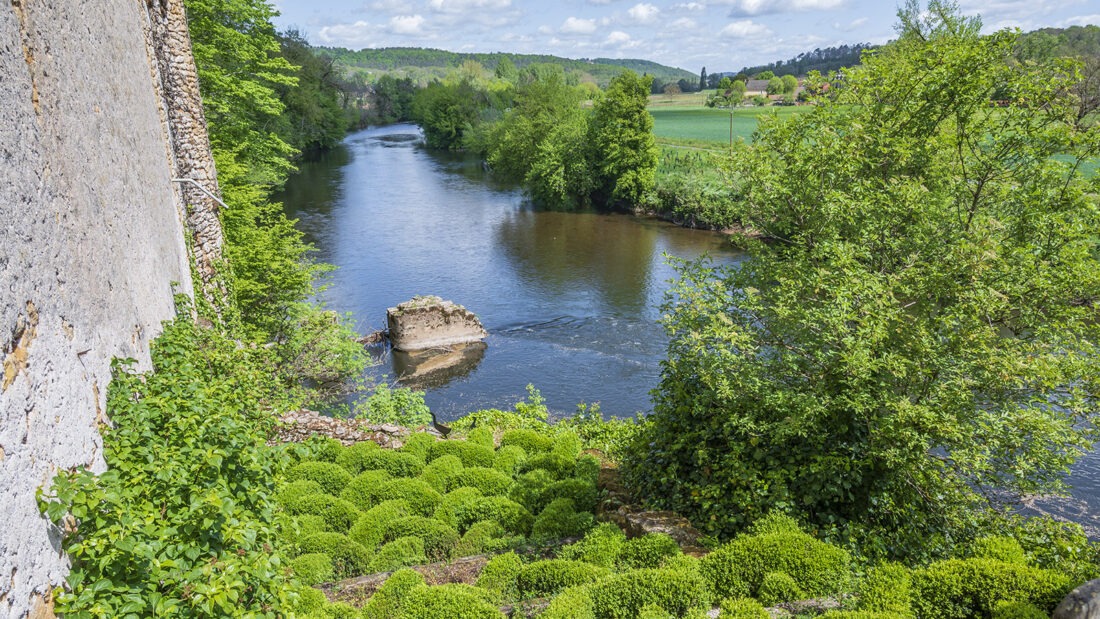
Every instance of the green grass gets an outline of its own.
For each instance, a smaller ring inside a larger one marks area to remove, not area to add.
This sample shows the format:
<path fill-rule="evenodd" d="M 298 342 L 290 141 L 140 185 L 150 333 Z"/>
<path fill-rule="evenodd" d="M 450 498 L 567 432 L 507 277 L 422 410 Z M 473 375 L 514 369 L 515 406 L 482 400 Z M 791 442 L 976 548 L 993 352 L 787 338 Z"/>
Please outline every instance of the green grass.
<path fill-rule="evenodd" d="M 683 107 L 653 107 L 649 110 L 655 121 L 654 132 L 658 139 L 685 140 L 691 142 L 720 143 L 728 144 L 730 140 L 730 110 L 685 106 Z M 771 114 L 786 117 L 812 110 L 810 106 L 769 106 L 737 108 L 732 111 L 733 119 L 732 135 L 734 140 L 750 141 L 759 119 L 762 115 Z"/>

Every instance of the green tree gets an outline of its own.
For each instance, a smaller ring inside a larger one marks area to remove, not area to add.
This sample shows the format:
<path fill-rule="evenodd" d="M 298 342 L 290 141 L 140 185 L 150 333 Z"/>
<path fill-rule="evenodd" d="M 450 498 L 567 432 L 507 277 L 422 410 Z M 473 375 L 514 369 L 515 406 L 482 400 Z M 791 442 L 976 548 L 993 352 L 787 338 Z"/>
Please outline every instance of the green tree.
<path fill-rule="evenodd" d="M 297 30 L 290 30 L 278 36 L 282 55 L 291 65 L 297 67 L 297 85 L 280 85 L 277 90 L 284 105 L 279 133 L 285 141 L 300 151 L 322 150 L 332 148 L 343 138 L 347 125 L 347 119 L 340 103 L 340 80 L 331 58 L 316 54 L 302 35 Z"/>
<path fill-rule="evenodd" d="M 780 78 L 782 83 L 782 94 L 794 94 L 798 87 L 798 79 L 793 75 L 785 75 Z"/>
<path fill-rule="evenodd" d="M 717 88 L 720 94 L 725 93 L 723 92 L 731 87 L 732 81 L 728 76 L 723 76 L 719 82 Z"/>
<path fill-rule="evenodd" d="M 704 66 L 701 71 L 700 77 L 699 86 L 698 90 L 702 91 L 707 89 L 708 83 L 707 74 L 705 66 Z"/>
<path fill-rule="evenodd" d="M 710 532 L 728 536 L 770 510 L 797 512 L 827 536 L 865 536 L 863 551 L 899 556 L 932 552 L 967 532 L 984 509 L 1023 493 L 1058 491 L 1069 465 L 1095 442 L 1100 388 L 1100 249 L 1096 233 L 1100 226 L 1096 181 L 1084 180 L 1077 159 L 1100 155 L 1100 135 L 1075 124 L 1074 70 L 1064 62 L 1023 65 L 1009 61 L 1015 36 L 1006 30 L 983 38 L 977 18 L 960 17 L 952 5 L 933 0 L 926 11 L 912 1 L 900 13 L 900 39 L 849 72 L 835 103 L 824 99 L 808 114 L 762 122 L 754 147 L 741 159 L 747 195 L 743 223 L 769 240 L 747 243 L 752 257 L 733 269 L 712 269 L 700 263 L 687 264 L 666 308 L 671 341 L 650 423 L 625 468 L 629 479 L 653 504 L 679 511 Z M 999 84 L 1010 85 L 1011 105 L 991 108 L 988 98 Z"/>
<path fill-rule="evenodd" d="M 464 135 L 478 121 L 480 112 L 479 101 L 483 100 L 483 96 L 469 79 L 465 79 L 452 83 L 434 82 L 414 95 L 412 105 L 413 117 L 423 128 L 428 147 L 455 150 L 462 148 Z"/>
<path fill-rule="evenodd" d="M 651 78 L 641 77 L 630 71 L 626 71 L 612 79 L 604 95 L 595 102 L 589 126 L 590 142 L 595 150 L 593 161 L 598 197 L 609 206 L 622 205 L 632 207 L 641 203 L 654 188 L 658 152 L 653 132 L 653 118 L 646 109 Z"/>
<path fill-rule="evenodd" d="M 774 72 L 769 70 L 765 70 L 756 75 L 756 79 L 763 80 L 772 80 L 775 76 Z"/>
<path fill-rule="evenodd" d="M 784 85 L 782 79 L 774 77 L 769 79 L 766 88 L 767 94 L 771 95 L 782 94 L 784 91 Z"/>
<path fill-rule="evenodd" d="M 730 105 L 739 105 L 744 98 L 747 86 L 745 82 L 740 80 L 734 80 L 729 87 L 730 96 L 728 97 Z"/>
<path fill-rule="evenodd" d="M 512 60 L 504 56 L 498 63 L 494 71 L 494 75 L 499 79 L 509 82 L 514 83 L 518 80 L 519 72 L 516 66 Z"/>

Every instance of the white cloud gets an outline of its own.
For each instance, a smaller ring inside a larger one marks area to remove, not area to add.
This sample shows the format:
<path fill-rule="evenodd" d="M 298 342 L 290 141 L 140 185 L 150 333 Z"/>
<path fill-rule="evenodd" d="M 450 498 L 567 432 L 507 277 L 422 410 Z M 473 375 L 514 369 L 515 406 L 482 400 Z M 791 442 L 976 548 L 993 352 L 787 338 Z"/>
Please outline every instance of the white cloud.
<path fill-rule="evenodd" d="M 378 28 L 365 21 L 357 21 L 351 24 L 337 24 L 321 28 L 318 34 L 319 41 L 324 44 L 352 47 L 364 46 L 369 47 L 374 46 L 378 36 Z"/>
<path fill-rule="evenodd" d="M 511 0 L 429 0 L 428 6 L 434 11 L 444 13 L 464 13 L 475 10 L 498 10 L 511 7 Z"/>
<path fill-rule="evenodd" d="M 408 15 L 396 16 L 390 19 L 389 28 L 394 34 L 411 35 L 418 35 L 423 34 L 422 27 L 425 20 L 420 14 Z"/>
<path fill-rule="evenodd" d="M 582 19 L 570 16 L 565 20 L 559 30 L 563 34 L 593 34 L 597 29 L 597 25 L 595 19 Z"/>
<path fill-rule="evenodd" d="M 748 38 L 768 34 L 771 32 L 768 27 L 763 24 L 755 22 L 751 20 L 739 20 L 730 23 L 719 32 L 719 36 L 737 38 Z"/>
<path fill-rule="evenodd" d="M 646 3 L 639 3 L 630 8 L 627 12 L 631 19 L 636 22 L 645 24 L 654 22 L 661 11 L 654 5 Z"/>
<path fill-rule="evenodd" d="M 1062 22 L 1062 26 L 1071 26 L 1075 25 L 1079 26 L 1094 25 L 1100 25 L 1100 14 L 1093 14 L 1091 15 L 1085 15 L 1070 17 Z"/>
<path fill-rule="evenodd" d="M 678 11 L 692 12 L 699 11 L 703 11 L 706 9 L 705 5 L 698 2 L 690 2 L 686 3 L 675 4 L 671 8 L 671 10 Z"/>
<path fill-rule="evenodd" d="M 608 36 L 605 43 L 612 45 L 622 45 L 630 42 L 631 38 L 629 34 L 621 31 L 613 31 Z"/>
<path fill-rule="evenodd" d="M 866 24 L 870 19 L 866 17 L 862 17 L 854 20 L 847 24 L 842 24 L 836 21 L 833 25 L 834 29 L 844 32 L 850 32 L 857 29 Z"/>
<path fill-rule="evenodd" d="M 698 28 L 697 22 L 690 18 L 684 17 L 675 20 L 668 24 L 668 28 L 675 30 L 694 30 Z"/>
<path fill-rule="evenodd" d="M 721 3 L 732 4 L 730 16 L 751 16 L 789 12 L 795 12 L 825 10 L 831 10 L 843 7 L 849 0 L 730 0 Z"/>

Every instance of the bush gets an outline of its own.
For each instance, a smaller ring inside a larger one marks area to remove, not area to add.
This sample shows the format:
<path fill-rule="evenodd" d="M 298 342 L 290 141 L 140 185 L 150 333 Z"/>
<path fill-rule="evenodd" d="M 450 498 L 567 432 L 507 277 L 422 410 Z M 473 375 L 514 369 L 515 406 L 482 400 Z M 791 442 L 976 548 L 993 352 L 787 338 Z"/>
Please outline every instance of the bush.
<path fill-rule="evenodd" d="M 324 616 L 328 601 L 326 597 L 321 591 L 308 587 L 300 587 L 294 591 L 298 596 L 297 602 L 293 604 L 293 608 L 299 615 L 312 616 Z"/>
<path fill-rule="evenodd" d="M 334 463 L 309 461 L 300 463 L 290 468 L 286 473 L 287 481 L 312 480 L 321 485 L 325 493 L 338 496 L 343 489 L 352 479 L 351 474 L 344 468 Z"/>
<path fill-rule="evenodd" d="M 575 462 L 583 448 L 582 440 L 572 428 L 560 429 L 553 438 L 550 452 L 555 453 Z"/>
<path fill-rule="evenodd" d="M 600 460 L 590 454 L 582 454 L 576 461 L 574 466 L 573 477 L 583 480 L 596 487 L 598 481 L 599 473 L 601 467 Z"/>
<path fill-rule="evenodd" d="M 466 440 L 472 443 L 481 445 L 491 449 L 495 449 L 494 433 L 492 429 L 488 427 L 482 426 L 470 430 L 466 436 Z"/>
<path fill-rule="evenodd" d="M 524 565 L 517 574 L 516 581 L 520 597 L 524 599 L 535 597 L 545 597 L 553 595 L 568 587 L 590 583 L 608 574 L 608 570 L 585 562 L 556 559 L 550 559 Z"/>
<path fill-rule="evenodd" d="M 379 382 L 375 387 L 373 393 L 355 404 L 356 417 L 377 424 L 389 423 L 412 428 L 427 424 L 431 421 L 430 411 L 424 401 L 424 393 L 406 388 L 391 388 L 386 382 Z"/>
<path fill-rule="evenodd" d="M 594 604 L 588 586 L 578 586 L 565 589 L 552 599 L 545 612 L 538 617 L 541 619 L 596 619 Z"/>
<path fill-rule="evenodd" d="M 424 577 L 419 573 L 409 569 L 400 569 L 392 574 L 371 597 L 363 608 L 362 619 L 393 619 L 397 614 L 402 602 L 410 590 L 424 585 Z"/>
<path fill-rule="evenodd" d="M 553 479 L 558 480 L 571 476 L 576 465 L 575 459 L 560 452 L 556 452 L 538 454 L 530 456 L 524 463 L 522 468 L 525 472 L 539 469 L 544 470 L 550 474 Z"/>
<path fill-rule="evenodd" d="M 618 561 L 627 540 L 625 535 L 619 527 L 611 523 L 601 523 L 587 533 L 583 539 L 575 543 L 562 548 L 559 554 L 559 558 L 583 561 L 603 567 L 613 567 Z"/>
<path fill-rule="evenodd" d="M 360 465 L 365 454 L 379 452 L 382 448 L 376 443 L 369 440 L 357 442 L 341 449 L 337 454 L 335 463 L 347 469 L 353 476 L 363 471 L 372 469 L 377 467 L 366 467 Z"/>
<path fill-rule="evenodd" d="M 321 553 L 311 553 L 298 556 L 290 561 L 289 565 L 295 576 L 303 585 L 310 586 L 332 580 L 335 573 L 332 560 L 328 555 Z"/>
<path fill-rule="evenodd" d="M 373 551 L 378 545 L 382 543 L 387 525 L 394 520 L 414 515 L 407 501 L 397 499 L 382 502 L 363 513 L 360 517 L 352 526 L 348 534 L 351 539 L 359 543 L 367 549 Z"/>
<path fill-rule="evenodd" d="M 495 456 L 494 451 L 490 448 L 477 444 L 459 440 L 445 440 L 432 443 L 429 452 L 429 462 L 445 455 L 455 455 L 461 460 L 464 466 L 477 467 L 491 467 Z"/>
<path fill-rule="evenodd" d="M 512 429 L 504 432 L 501 438 L 501 447 L 512 446 L 517 446 L 524 450 L 525 454 L 532 455 L 550 451 L 553 445 L 553 439 L 544 433 L 529 429 Z"/>
<path fill-rule="evenodd" d="M 299 499 L 306 496 L 325 493 L 323 486 L 316 481 L 305 479 L 300 480 L 287 483 L 281 486 L 274 496 L 276 503 L 289 511 L 296 504 Z"/>
<path fill-rule="evenodd" d="M 785 572 L 794 578 L 799 588 L 808 596 L 815 597 L 841 592 L 847 584 L 850 560 L 849 554 L 844 550 L 817 540 L 801 532 L 783 532 L 758 535 L 743 535 L 702 558 L 700 568 L 717 597 L 754 597 L 767 572 Z"/>
<path fill-rule="evenodd" d="M 666 558 L 681 554 L 681 549 L 675 540 L 669 535 L 662 533 L 649 533 L 626 541 L 622 548 L 619 560 L 621 566 L 629 569 L 640 568 L 658 568 Z"/>
<path fill-rule="evenodd" d="M 402 602 L 396 619 L 504 619 L 504 616 L 495 605 L 482 597 L 482 593 L 475 588 L 464 585 L 451 584 L 432 587 L 422 586 L 411 589 Z"/>
<path fill-rule="evenodd" d="M 533 513 L 540 513 L 546 504 L 541 504 L 541 499 L 546 489 L 555 482 L 550 473 L 541 469 L 537 469 L 521 474 L 509 494 L 509 498 L 523 505 Z"/>
<path fill-rule="evenodd" d="M 767 572 L 764 577 L 758 589 L 756 597 L 764 606 L 774 606 L 781 603 L 797 600 L 803 598 L 804 594 L 797 584 L 794 578 L 784 572 Z"/>
<path fill-rule="evenodd" d="M 462 504 L 451 512 L 447 520 L 454 523 L 458 531 L 465 531 L 468 527 L 477 522 L 487 520 L 493 520 L 500 523 L 506 530 L 514 534 L 526 536 L 531 532 L 534 518 L 523 506 L 505 497 L 494 496 L 476 498 Z"/>
<path fill-rule="evenodd" d="M 507 475 L 512 476 L 518 473 L 527 458 L 526 452 L 520 447 L 516 445 L 510 445 L 502 447 L 496 451 L 492 467 Z"/>
<path fill-rule="evenodd" d="M 364 471 L 383 470 L 395 477 L 416 477 L 425 466 L 424 460 L 413 453 L 384 449 L 377 447 L 359 447 L 375 444 L 367 440 L 345 449 L 338 460 L 338 464 L 344 467 L 354 475 Z"/>
<path fill-rule="evenodd" d="M 426 563 L 427 559 L 424 541 L 418 536 L 404 536 L 396 539 L 382 546 L 371 560 L 369 571 L 374 573 L 392 571 L 404 567 Z"/>
<path fill-rule="evenodd" d="M 1005 536 L 990 536 L 976 540 L 970 547 L 970 557 L 993 559 L 1009 563 L 1027 565 L 1028 563 L 1025 553 L 1018 541 L 1013 538 Z"/>
<path fill-rule="evenodd" d="M 460 539 L 458 532 L 453 528 L 441 521 L 420 516 L 412 516 L 393 520 L 386 525 L 383 539 L 385 543 L 401 537 L 415 536 L 423 540 L 425 553 L 430 560 L 442 560 L 448 558 Z"/>
<path fill-rule="evenodd" d="M 499 599 L 505 601 L 511 601 L 518 598 L 518 592 L 517 577 L 523 566 L 522 559 L 512 551 L 492 557 L 487 563 L 480 573 L 476 582 L 476 586 L 496 593 Z"/>
<path fill-rule="evenodd" d="M 350 502 L 361 510 L 367 510 L 381 501 L 379 497 L 379 489 L 382 484 L 391 480 L 392 476 L 389 472 L 382 470 L 372 470 L 360 473 L 349 482 L 340 494 L 340 498 Z"/>
<path fill-rule="evenodd" d="M 339 579 L 357 575 L 364 573 L 368 568 L 370 560 L 370 552 L 361 545 L 342 534 L 336 533 L 319 533 L 302 538 L 299 544 L 302 554 L 321 553 L 328 555 L 332 560 L 335 578 Z"/>
<path fill-rule="evenodd" d="M 907 615 L 912 614 L 911 604 L 912 592 L 910 573 L 908 569 L 898 564 L 886 564 L 872 569 L 860 585 L 857 606 L 857 610 L 889 612 Z"/>
<path fill-rule="evenodd" d="M 570 478 L 550 483 L 539 495 L 534 509 L 540 511 L 554 500 L 561 498 L 568 498 L 572 500 L 577 511 L 595 511 L 597 506 L 599 493 L 595 483 L 580 478 Z"/>
<path fill-rule="evenodd" d="M 704 607 L 708 603 L 706 583 L 697 572 L 661 569 L 640 569 L 617 574 L 600 581 L 589 587 L 597 619 L 633 619 L 645 605 L 654 605 L 676 616 L 682 616 L 692 610 Z"/>
<path fill-rule="evenodd" d="M 460 520 L 469 524 L 477 520 L 467 520 L 465 516 L 471 505 L 478 500 L 484 498 L 479 489 L 468 487 L 456 489 L 444 495 L 440 505 L 436 510 L 435 517 L 450 524 L 456 528 L 460 528 Z"/>
<path fill-rule="evenodd" d="M 574 537 L 582 536 L 593 527 L 595 523 L 593 514 L 588 512 L 577 512 L 571 499 L 564 498 L 554 500 L 537 517 L 531 529 L 531 537 L 537 539 L 548 539 Z"/>
<path fill-rule="evenodd" d="M 293 517 L 291 525 L 297 528 L 297 535 L 289 534 L 285 529 L 280 531 L 279 542 L 295 543 L 301 538 L 315 533 L 326 532 L 332 532 L 324 518 L 318 515 L 306 514 Z"/>
<path fill-rule="evenodd" d="M 1050 615 L 1032 604 L 1020 602 L 1006 602 L 1002 601 L 997 604 L 992 614 L 991 619 L 1048 619 Z"/>
<path fill-rule="evenodd" d="M 432 435 L 424 432 L 416 432 L 409 436 L 402 447 L 397 450 L 400 452 L 413 454 L 423 461 L 428 462 L 431 448 L 438 440 Z"/>
<path fill-rule="evenodd" d="M 658 606 L 650 604 L 643 607 L 639 612 L 636 619 L 677 619 L 672 615 Z"/>
<path fill-rule="evenodd" d="M 923 569 L 912 571 L 913 606 L 918 616 L 948 619 L 991 615 L 999 602 L 1031 603 L 1049 614 L 1071 589 L 1073 584 L 1067 576 L 1053 571 L 984 558 L 946 560 L 934 563 Z"/>
<path fill-rule="evenodd" d="M 493 520 L 482 520 L 469 527 L 454 550 L 453 557 L 460 557 L 499 552 L 515 547 L 523 543 L 526 539 L 521 535 L 511 535 L 500 523 Z"/>
<path fill-rule="evenodd" d="M 420 478 L 427 482 L 440 493 L 448 492 L 448 483 L 451 477 L 459 473 L 464 468 L 460 459 L 454 455 L 445 455 L 432 461 L 424 467 L 420 474 Z"/>
<path fill-rule="evenodd" d="M 753 535 L 763 535 L 783 533 L 799 533 L 803 532 L 801 527 L 797 521 L 792 517 L 779 511 L 773 511 L 753 523 L 749 528 L 749 533 Z"/>
<path fill-rule="evenodd" d="M 506 495 L 514 482 L 511 477 L 493 468 L 477 467 L 469 467 L 456 472 L 447 479 L 448 491 L 461 487 L 474 487 L 481 491 L 484 496 Z"/>
<path fill-rule="evenodd" d="M 911 615 L 882 611 L 848 610 L 831 610 L 821 615 L 822 619 L 912 619 Z"/>
<path fill-rule="evenodd" d="M 359 510 L 352 504 L 345 500 L 337 498 L 327 494 L 314 494 L 298 498 L 288 512 L 295 515 L 313 515 L 321 517 L 325 524 L 326 529 L 342 533 L 347 531 L 358 518 L 360 514 Z"/>
<path fill-rule="evenodd" d="M 294 462 L 315 461 L 334 463 L 344 448 L 338 440 L 320 435 L 314 435 L 300 443 L 294 443 L 286 444 L 284 448 Z"/>
<path fill-rule="evenodd" d="M 402 499 L 407 501 L 410 507 L 415 513 L 426 516 L 432 515 L 442 502 L 443 498 L 432 486 L 425 481 L 417 478 L 399 478 L 381 484 L 378 489 L 378 499 L 383 500 Z"/>
<path fill-rule="evenodd" d="M 764 606 L 758 601 L 752 598 L 728 598 L 721 601 L 719 619 L 770 619 L 771 615 L 766 611 Z"/>

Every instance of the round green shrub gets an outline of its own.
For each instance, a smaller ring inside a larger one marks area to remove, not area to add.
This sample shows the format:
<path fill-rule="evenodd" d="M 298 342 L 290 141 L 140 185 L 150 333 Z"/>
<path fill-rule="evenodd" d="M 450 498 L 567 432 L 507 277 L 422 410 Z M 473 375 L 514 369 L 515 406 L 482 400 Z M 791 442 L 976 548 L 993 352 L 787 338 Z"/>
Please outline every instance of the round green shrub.
<path fill-rule="evenodd" d="M 495 446 L 494 433 L 490 427 L 481 426 L 470 430 L 466 436 L 466 440 L 472 443 L 484 446 L 494 450 Z"/>
<path fill-rule="evenodd" d="M 637 616 L 637 619 L 677 619 L 672 615 L 658 606 L 650 604 L 641 608 Z"/>
<path fill-rule="evenodd" d="M 351 605 L 346 603 L 338 602 L 329 605 L 327 609 L 328 616 L 327 619 L 360 619 L 360 610 Z"/>
<path fill-rule="evenodd" d="M 522 468 L 525 472 L 539 469 L 544 470 L 550 474 L 553 479 L 558 480 L 570 477 L 575 467 L 575 461 L 574 459 L 559 452 L 553 452 L 549 453 L 544 453 L 531 456 L 525 461 Z"/>
<path fill-rule="evenodd" d="M 594 604 L 587 585 L 571 587 L 564 590 L 552 599 L 549 605 L 539 619 L 596 619 Z"/>
<path fill-rule="evenodd" d="M 586 512 L 577 512 L 574 508 L 572 500 L 565 498 L 553 500 L 536 518 L 531 530 L 530 536 L 535 539 L 550 539 L 582 536 L 594 526 L 595 522 L 593 514 Z"/>
<path fill-rule="evenodd" d="M 861 583 L 859 588 L 858 595 L 857 610 L 891 612 L 906 615 L 912 615 L 911 603 L 912 591 L 910 573 L 908 569 L 898 564 L 885 564 L 871 569 Z"/>
<path fill-rule="evenodd" d="M 502 447 L 496 451 L 492 467 L 507 475 L 512 476 L 519 472 L 521 467 L 527 458 L 526 452 L 520 447 L 516 445 L 508 445 Z"/>
<path fill-rule="evenodd" d="M 590 594 L 593 600 L 596 617 L 600 619 L 633 619 L 646 605 L 654 605 L 676 616 L 682 616 L 693 610 L 706 606 L 708 602 L 706 584 L 702 577 L 696 572 L 664 569 L 641 569 L 616 574 L 600 581 L 590 587 Z"/>
<path fill-rule="evenodd" d="M 491 467 L 495 454 L 491 448 L 461 440 L 438 441 L 431 446 L 429 453 L 429 462 L 445 455 L 455 455 L 461 460 L 464 466 L 477 467 Z"/>
<path fill-rule="evenodd" d="M 320 484 L 324 492 L 337 497 L 343 489 L 352 478 L 351 474 L 344 468 L 334 463 L 309 461 L 300 463 L 288 469 L 286 476 L 288 481 L 311 480 Z"/>
<path fill-rule="evenodd" d="M 850 556 L 846 551 L 818 540 L 802 532 L 782 532 L 757 535 L 743 535 L 722 546 L 702 559 L 700 569 L 718 598 L 755 596 L 767 572 L 785 572 L 794 577 L 799 588 L 810 597 L 826 596 L 844 590 L 849 578 Z"/>
<path fill-rule="evenodd" d="M 518 598 L 518 588 L 517 581 L 518 575 L 523 566 L 523 561 L 513 552 L 507 552 L 493 557 L 486 564 L 479 575 L 475 586 L 494 592 L 501 601 L 512 601 Z"/>
<path fill-rule="evenodd" d="M 719 619 L 771 619 L 771 616 L 760 602 L 752 598 L 743 598 L 728 598 L 721 601 Z"/>
<path fill-rule="evenodd" d="M 662 533 L 651 533 L 629 540 L 623 545 L 619 560 L 622 567 L 630 569 L 641 568 L 658 568 L 666 558 L 681 554 L 681 549 L 675 540 L 669 535 Z"/>
<path fill-rule="evenodd" d="M 608 574 L 608 570 L 588 563 L 561 559 L 549 559 L 535 562 L 525 565 L 521 568 L 516 578 L 517 589 L 521 598 L 544 597 L 555 594 L 568 587 L 591 583 Z"/>
<path fill-rule="evenodd" d="M 993 559 L 1006 562 L 1026 565 L 1028 562 L 1024 550 L 1018 541 L 1013 538 L 1005 536 L 989 536 L 977 540 L 971 545 L 970 556 L 975 557 Z"/>
<path fill-rule="evenodd" d="M 499 523 L 508 531 L 513 534 L 526 536 L 531 532 L 534 518 L 523 506 L 505 497 L 497 496 L 477 498 L 462 504 L 450 512 L 452 518 L 447 521 L 453 521 L 458 531 L 464 531 L 477 522 L 487 520 L 493 520 Z"/>
<path fill-rule="evenodd" d="M 432 515 L 442 502 L 443 498 L 432 486 L 422 479 L 414 478 L 399 478 L 381 484 L 378 489 L 378 500 L 405 499 L 413 511 L 418 514 L 426 516 Z"/>
<path fill-rule="evenodd" d="M 419 516 L 412 516 L 393 520 L 386 525 L 383 539 L 384 543 L 406 536 L 414 536 L 423 540 L 425 553 L 430 560 L 436 561 L 448 558 L 460 539 L 458 532 L 450 526 L 438 520 Z"/>
<path fill-rule="evenodd" d="M 359 449 L 347 448 L 343 453 L 338 463 L 354 474 L 372 470 L 384 470 L 396 477 L 414 477 L 419 474 L 425 465 L 424 460 L 412 453 L 376 448 L 365 448 Z M 364 445 L 368 443 L 359 443 L 355 446 Z"/>
<path fill-rule="evenodd" d="M 323 616 L 325 609 L 328 605 L 328 601 L 324 593 L 318 590 L 307 586 L 295 588 L 294 592 L 297 596 L 297 601 L 292 603 L 292 608 L 299 616 L 304 615 L 319 615 Z"/>
<path fill-rule="evenodd" d="M 398 499 L 384 501 L 363 513 L 352 526 L 348 534 L 351 539 L 359 543 L 369 550 L 374 550 L 383 540 L 386 526 L 391 522 L 398 519 L 414 515 L 412 510 L 407 501 Z"/>
<path fill-rule="evenodd" d="M 1072 581 L 1066 575 L 1049 570 L 984 558 L 942 560 L 912 573 L 913 608 L 918 616 L 948 619 L 991 615 L 999 602 L 1029 603 L 1049 614 L 1072 588 Z"/>
<path fill-rule="evenodd" d="M 369 440 L 355 443 L 342 449 L 338 454 L 335 463 L 345 467 L 353 476 L 369 468 L 359 465 L 364 454 L 377 452 L 382 449 L 378 444 Z"/>
<path fill-rule="evenodd" d="M 274 497 L 277 504 L 285 509 L 290 509 L 300 499 L 305 496 L 325 493 L 324 487 L 319 483 L 315 481 L 306 479 L 285 483 L 279 488 Z"/>
<path fill-rule="evenodd" d="M 335 439 L 319 435 L 314 435 L 303 442 L 286 445 L 287 452 L 295 462 L 312 461 L 317 461 L 334 463 L 343 449 L 342 443 Z"/>
<path fill-rule="evenodd" d="M 340 498 L 348 501 L 361 510 L 366 510 L 381 501 L 378 490 L 380 485 L 393 479 L 389 472 L 382 470 L 372 470 L 360 473 L 349 482 L 340 494 Z"/>
<path fill-rule="evenodd" d="M 418 432 L 410 435 L 406 440 L 404 444 L 398 451 L 415 455 L 420 459 L 425 462 L 429 460 L 429 454 L 431 446 L 438 441 L 434 436 L 424 432 Z"/>
<path fill-rule="evenodd" d="M 553 445 L 553 439 L 545 434 L 528 429 L 513 429 L 503 432 L 501 439 L 501 448 L 514 445 L 523 449 L 526 454 L 533 455 L 538 453 L 549 452 Z"/>
<path fill-rule="evenodd" d="M 831 610 L 821 615 L 822 619 L 912 619 L 912 615 L 881 611 L 849 610 Z"/>
<path fill-rule="evenodd" d="M 539 495 L 535 507 L 539 512 L 554 500 L 561 498 L 568 498 L 572 500 L 576 511 L 595 511 L 598 503 L 598 490 L 596 485 L 585 480 L 576 478 L 569 478 L 550 483 Z"/>
<path fill-rule="evenodd" d="M 288 508 L 289 513 L 296 515 L 314 515 L 322 518 L 328 531 L 346 532 L 358 518 L 360 514 L 359 510 L 352 504 L 345 500 L 337 498 L 327 494 L 316 494 L 302 497 L 296 500 L 292 507 Z"/>
<path fill-rule="evenodd" d="M 749 529 L 749 533 L 753 535 L 763 535 L 783 533 L 802 533 L 804 532 L 799 524 L 793 517 L 778 511 L 773 511 L 753 523 Z"/>
<path fill-rule="evenodd" d="M 475 523 L 467 529 L 453 552 L 454 557 L 461 557 L 499 552 L 515 547 L 523 543 L 526 539 L 521 535 L 511 535 L 500 523 L 493 520 L 484 520 Z"/>
<path fill-rule="evenodd" d="M 997 604 L 992 614 L 991 619 L 1048 619 L 1050 615 L 1032 604 L 1023 602 L 1008 602 L 1002 601 Z"/>
<path fill-rule="evenodd" d="M 315 533 L 331 531 L 320 516 L 310 515 L 291 516 L 287 513 L 279 513 L 275 520 L 279 543 L 287 547 L 294 547 L 301 538 Z"/>
<path fill-rule="evenodd" d="M 408 591 L 400 606 L 396 619 L 504 619 L 504 616 L 495 605 L 481 597 L 475 588 L 463 585 L 443 585 L 434 587 L 421 586 Z"/>
<path fill-rule="evenodd" d="M 462 487 L 474 487 L 481 491 L 484 496 L 506 495 L 514 482 L 511 477 L 493 468 L 479 467 L 469 467 L 456 472 L 447 479 L 448 491 Z"/>
<path fill-rule="evenodd" d="M 576 461 L 572 477 L 586 481 L 594 486 L 597 484 L 600 470 L 600 460 L 591 454 L 582 454 Z"/>
<path fill-rule="evenodd" d="M 591 530 L 579 542 L 563 547 L 559 553 L 559 558 L 583 561 L 604 567 L 611 567 L 617 564 L 627 539 L 624 533 L 617 525 L 610 523 L 601 523 Z"/>
<path fill-rule="evenodd" d="M 801 599 L 805 596 L 793 577 L 783 572 L 767 572 L 764 577 L 757 591 L 757 599 L 766 606 L 774 606 L 781 603 Z"/>
<path fill-rule="evenodd" d="M 439 492 L 443 493 L 448 491 L 448 482 L 451 477 L 459 473 L 464 467 L 461 460 L 455 455 L 446 455 L 433 460 L 424 467 L 420 474 L 420 478 L 426 481 L 435 489 Z"/>
<path fill-rule="evenodd" d="M 540 513 L 548 503 L 541 503 L 543 495 L 548 487 L 556 481 L 549 472 L 541 469 L 536 469 L 524 473 L 519 476 L 509 492 L 509 498 L 524 506 L 533 513 Z"/>
<path fill-rule="evenodd" d="M 402 601 L 410 590 L 424 585 L 424 577 L 419 573 L 410 569 L 401 569 L 394 572 L 371 597 L 362 609 L 362 619 L 392 619 L 397 615 Z"/>
<path fill-rule="evenodd" d="M 477 520 L 466 520 L 465 515 L 471 505 L 484 497 L 480 490 L 470 487 L 456 489 L 444 495 L 440 505 L 436 510 L 435 517 L 450 524 L 459 529 L 460 518 L 468 524 Z"/>
<path fill-rule="evenodd" d="M 574 463 L 580 454 L 583 447 L 583 443 L 579 436 L 572 429 L 565 429 L 557 433 L 553 438 L 551 446 L 551 452 L 559 454 Z"/>
<path fill-rule="evenodd" d="M 365 573 L 369 565 L 370 559 L 370 552 L 361 545 L 342 534 L 336 533 L 318 533 L 304 538 L 298 543 L 302 554 L 321 553 L 328 555 L 332 560 L 335 578 L 340 579 Z"/>
<path fill-rule="evenodd" d="M 404 567 L 426 563 L 427 559 L 424 542 L 420 537 L 412 536 L 404 536 L 383 545 L 373 557 L 368 571 L 377 573 L 391 571 Z"/>
<path fill-rule="evenodd" d="M 328 555 L 321 553 L 311 553 L 302 555 L 290 560 L 289 565 L 296 578 L 303 584 L 309 586 L 331 581 L 335 573 L 332 560 Z"/>

